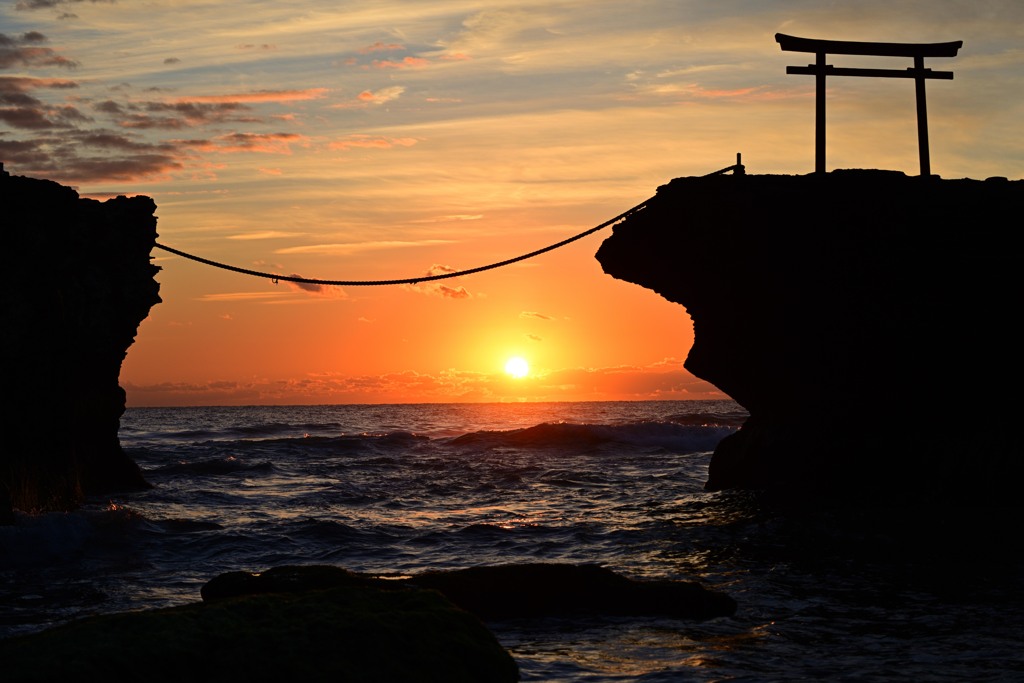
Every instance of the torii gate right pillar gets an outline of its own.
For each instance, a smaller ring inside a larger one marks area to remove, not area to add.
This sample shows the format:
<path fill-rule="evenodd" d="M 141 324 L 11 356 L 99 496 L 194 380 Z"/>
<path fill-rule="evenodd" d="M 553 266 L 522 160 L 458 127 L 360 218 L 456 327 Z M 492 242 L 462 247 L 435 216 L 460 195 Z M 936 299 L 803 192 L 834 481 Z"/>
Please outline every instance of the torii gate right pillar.
<path fill-rule="evenodd" d="M 926 178 L 931 175 L 930 166 L 930 158 L 928 136 L 927 110 L 925 90 L 925 78 L 920 75 L 916 75 L 915 80 L 918 132 L 919 152 L 921 175 Z M 916 74 L 924 73 L 923 57 L 917 54 L 914 58 L 914 70 Z"/>
<path fill-rule="evenodd" d="M 825 162 L 826 156 L 826 101 L 825 97 L 826 87 L 826 52 L 817 52 L 816 69 L 816 105 L 815 128 L 815 173 L 822 174 L 826 172 Z"/>

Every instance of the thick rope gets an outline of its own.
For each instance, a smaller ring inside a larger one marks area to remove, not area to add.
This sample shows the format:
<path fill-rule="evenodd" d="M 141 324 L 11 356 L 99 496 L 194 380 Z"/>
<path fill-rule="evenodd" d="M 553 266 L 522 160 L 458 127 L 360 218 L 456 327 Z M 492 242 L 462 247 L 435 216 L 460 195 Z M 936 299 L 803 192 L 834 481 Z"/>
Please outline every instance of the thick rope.
<path fill-rule="evenodd" d="M 328 280 L 282 275 L 240 268 L 207 259 L 156 243 L 155 247 L 191 260 L 218 268 L 243 274 L 272 280 L 275 284 L 279 281 L 307 284 L 334 286 L 375 286 L 411 284 L 459 277 L 498 268 L 531 258 L 566 245 L 618 222 L 645 207 L 652 197 L 611 219 L 562 241 L 526 254 L 495 263 L 464 270 L 410 278 L 382 280 Z M 731 171 L 738 174 L 744 173 L 737 154 L 737 164 L 709 174 L 708 176 L 716 175 Z"/>
<path fill-rule="evenodd" d="M 476 273 L 505 266 L 520 261 L 525 260 L 566 245 L 613 224 L 642 209 L 649 199 L 644 202 L 605 222 L 562 241 L 526 254 L 495 263 L 459 271 L 410 278 L 383 280 L 328 280 L 281 275 L 240 268 L 200 257 L 157 243 L 153 246 L 163 250 L 203 264 L 243 274 L 279 281 L 309 284 L 336 286 L 374 286 L 408 284 L 452 278 Z"/>

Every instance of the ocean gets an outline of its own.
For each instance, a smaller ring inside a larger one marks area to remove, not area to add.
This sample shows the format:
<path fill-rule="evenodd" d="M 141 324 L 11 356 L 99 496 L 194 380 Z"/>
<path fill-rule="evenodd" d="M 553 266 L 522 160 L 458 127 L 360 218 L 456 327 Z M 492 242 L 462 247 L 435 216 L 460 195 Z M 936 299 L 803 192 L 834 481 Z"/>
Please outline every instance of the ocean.
<path fill-rule="evenodd" d="M 732 596 L 739 603 L 735 616 L 702 621 L 661 618 L 556 617 L 488 622 L 488 626 L 517 661 L 524 681 L 1024 681 L 1024 568 L 1019 528 L 950 504 L 928 509 L 876 506 L 803 509 L 744 492 L 704 492 L 708 463 L 717 442 L 740 427 L 747 413 L 732 401 L 621 402 L 132 408 L 121 419 L 120 440 L 154 488 L 91 500 L 75 513 L 19 515 L 14 526 L 0 527 L 0 637 L 7 638 L 93 614 L 194 603 L 204 582 L 229 570 L 259 571 L 286 564 L 330 564 L 356 571 L 397 577 L 425 570 L 520 562 L 597 563 L 630 577 L 693 580 Z M 899 420 L 879 405 L 878 419 Z"/>

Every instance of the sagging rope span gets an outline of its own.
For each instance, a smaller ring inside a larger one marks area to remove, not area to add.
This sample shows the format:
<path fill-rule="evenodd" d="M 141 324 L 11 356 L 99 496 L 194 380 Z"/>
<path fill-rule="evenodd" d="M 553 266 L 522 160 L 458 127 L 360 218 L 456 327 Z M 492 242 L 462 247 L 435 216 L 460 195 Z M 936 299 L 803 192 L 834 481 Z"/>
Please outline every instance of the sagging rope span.
<path fill-rule="evenodd" d="M 464 270 L 410 278 L 383 280 L 328 280 L 280 275 L 240 268 L 206 259 L 165 246 L 155 242 L 156 247 L 174 254 L 208 265 L 239 273 L 270 279 L 276 282 L 281 281 L 309 284 L 337 286 L 374 286 L 408 284 L 458 277 L 501 267 L 536 256 L 563 246 L 611 225 L 642 209 L 649 199 L 644 202 L 601 224 L 562 241 L 532 252 L 499 262 Z"/>
<path fill-rule="evenodd" d="M 414 284 L 463 276 L 498 268 L 531 258 L 566 245 L 618 222 L 644 208 L 652 197 L 611 219 L 562 241 L 519 256 L 495 263 L 463 270 L 410 278 L 381 280 L 330 280 L 281 275 L 242 268 L 210 260 L 157 243 L 153 246 L 171 253 L 204 264 L 238 273 L 272 280 L 275 284 L 279 281 L 307 284 L 334 286 L 374 286 Z M 737 153 L 737 164 L 706 175 L 718 175 L 731 171 L 737 174 L 744 174 L 744 167 L 740 162 L 741 156 Z"/>

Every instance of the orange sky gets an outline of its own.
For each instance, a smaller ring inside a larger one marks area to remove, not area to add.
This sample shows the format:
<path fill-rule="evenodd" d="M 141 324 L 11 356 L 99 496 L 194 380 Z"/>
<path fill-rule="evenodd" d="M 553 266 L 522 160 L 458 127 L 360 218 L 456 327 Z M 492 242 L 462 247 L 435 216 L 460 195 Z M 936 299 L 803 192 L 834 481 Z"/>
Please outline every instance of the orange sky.
<path fill-rule="evenodd" d="M 774 33 L 834 39 L 929 42 L 964 40 L 960 56 L 927 64 L 957 76 L 928 84 L 932 171 L 946 177 L 1022 176 L 1024 147 L 1021 143 L 1024 5 L 1014 0 L 827 3 L 805 1 L 469 2 L 277 2 L 19 0 L 0 7 L 0 159 L 12 173 L 59 180 L 90 196 L 145 193 L 157 201 L 161 243 L 238 267 L 327 279 L 387 279 L 419 276 L 438 268 L 466 269 L 529 252 L 589 228 L 640 202 L 673 177 L 702 174 L 731 164 L 739 151 L 751 173 L 807 173 L 813 168 L 813 78 L 785 75 L 785 65 L 807 63 L 809 55 L 780 52 Z M 722 395 L 680 368 L 693 338 L 686 311 L 649 291 L 604 275 L 593 256 L 607 230 L 562 249 L 501 270 L 411 287 L 304 289 L 219 271 L 156 250 L 162 302 L 143 324 L 121 370 L 130 405 L 706 398 Z M 904 80 L 831 79 L 829 93 L 829 167 L 876 167 L 918 172 L 912 85 Z M 531 373 L 516 381 L 502 371 L 512 354 L 529 360 Z"/>

